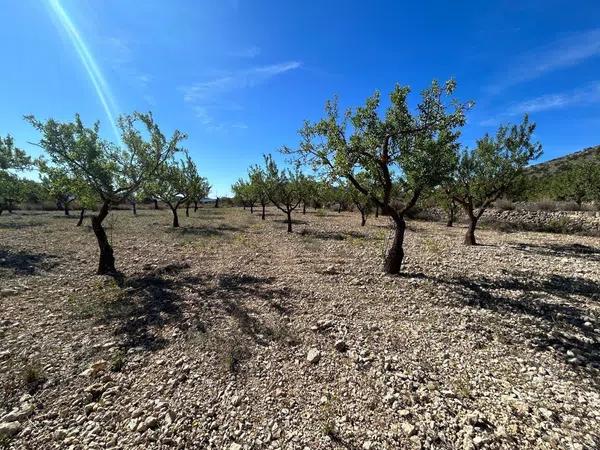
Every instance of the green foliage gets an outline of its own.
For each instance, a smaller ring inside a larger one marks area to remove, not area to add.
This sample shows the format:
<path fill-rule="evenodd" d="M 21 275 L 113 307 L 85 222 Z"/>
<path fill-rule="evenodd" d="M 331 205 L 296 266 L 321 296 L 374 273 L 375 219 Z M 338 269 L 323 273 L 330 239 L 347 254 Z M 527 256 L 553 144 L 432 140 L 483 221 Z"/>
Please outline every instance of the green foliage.
<path fill-rule="evenodd" d="M 302 193 L 300 181 L 302 176 L 299 171 L 293 171 L 289 169 L 279 169 L 277 165 L 270 154 L 264 156 L 265 167 L 264 171 L 265 177 L 265 188 L 270 201 L 279 209 L 287 213 L 293 211 L 299 204 L 302 200 Z"/>
<path fill-rule="evenodd" d="M 408 103 L 409 87 L 396 86 L 390 95 L 390 104 L 383 116 L 379 114 L 380 96 L 377 92 L 367 100 L 364 106 L 349 110 L 340 116 L 336 100 L 327 102 L 325 110 L 327 117 L 315 123 L 306 122 L 300 133 L 302 141 L 298 149 L 283 148 L 284 153 L 297 155 L 297 160 L 325 173 L 331 179 L 346 178 L 357 189 L 396 220 L 414 205 L 421 194 L 447 179 L 453 168 L 459 133 L 458 128 L 464 124 L 464 114 L 471 104 L 461 104 L 455 101 L 448 102 L 444 100 L 453 94 L 455 82 L 449 81 L 443 86 L 435 82 L 422 93 L 422 99 L 415 112 L 411 113 Z M 392 205 L 394 190 L 404 202 Z M 367 183 L 357 178 L 357 173 L 362 173 Z"/>
<path fill-rule="evenodd" d="M 232 187 L 232 190 L 234 194 L 234 198 L 235 202 L 244 206 L 249 206 L 253 207 L 257 200 L 257 192 L 255 188 L 252 183 L 241 178 L 236 181 Z"/>
<path fill-rule="evenodd" d="M 94 209 L 100 198 L 89 184 L 84 180 L 80 178 L 76 178 L 63 167 L 50 165 L 41 158 L 37 164 L 41 178 L 42 184 L 49 196 L 61 204 L 67 205 L 77 198 L 77 200 L 81 208 L 90 209 Z"/>
<path fill-rule="evenodd" d="M 526 115 L 522 123 L 518 125 L 500 127 L 495 137 L 487 135 L 478 141 L 476 146 L 473 150 L 465 149 L 460 154 L 455 177 L 455 183 L 451 186 L 452 197 L 466 209 L 468 213 L 472 214 L 474 209 L 479 209 L 475 214 L 477 218 L 481 216 L 487 207 L 502 196 L 512 191 L 516 182 L 529 162 L 538 158 L 542 151 L 541 144 L 532 142 L 531 139 L 535 129 L 535 124 L 530 123 Z"/>
<path fill-rule="evenodd" d="M 27 190 L 27 184 L 10 171 L 27 169 L 32 164 L 31 160 L 22 149 L 15 147 L 13 138 L 8 134 L 5 138 L 0 137 L 0 214 L 4 208 L 11 210 L 16 202 L 20 201 L 26 196 Z"/>
<path fill-rule="evenodd" d="M 78 114 L 73 122 L 60 122 L 50 118 L 44 122 L 38 120 L 33 116 L 27 116 L 26 120 L 43 135 L 38 145 L 47 152 L 49 163 L 72 180 L 86 184 L 103 202 L 116 203 L 126 198 L 154 175 L 160 166 L 177 151 L 179 142 L 187 137 L 177 130 L 169 140 L 165 138 L 150 113 L 144 114 L 135 112 L 131 115 L 120 116 L 119 123 L 121 134 L 122 146 L 118 146 L 101 138 L 99 134 L 99 123 L 97 122 L 90 128 L 85 126 Z"/>
<path fill-rule="evenodd" d="M 168 205 L 173 209 L 177 209 L 183 203 L 206 197 L 210 190 L 210 186 L 205 178 L 199 175 L 198 170 L 196 165 L 187 152 L 184 152 L 184 157 L 177 161 L 173 156 L 162 163 L 159 167 L 155 176 L 145 184 L 144 191 L 149 195 L 162 201 Z"/>
<path fill-rule="evenodd" d="M 22 150 L 16 147 L 15 148 L 13 137 L 7 134 L 6 138 L 0 137 L 0 171 L 6 171 L 11 169 L 18 170 L 22 170 L 31 166 L 32 162 L 29 156 Z"/>

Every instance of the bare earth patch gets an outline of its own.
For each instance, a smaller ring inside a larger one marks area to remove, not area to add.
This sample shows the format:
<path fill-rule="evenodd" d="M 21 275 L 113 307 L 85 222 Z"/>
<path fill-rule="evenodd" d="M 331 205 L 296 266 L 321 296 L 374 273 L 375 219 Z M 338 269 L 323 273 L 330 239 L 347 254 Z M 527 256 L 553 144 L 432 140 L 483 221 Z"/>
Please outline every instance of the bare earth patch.
<path fill-rule="evenodd" d="M 35 213 L 0 215 L 0 448 L 124 448 L 303 449 L 336 448 L 361 449 L 429 448 L 442 449 L 555 448 L 600 449 L 600 238 L 530 233 L 479 232 L 480 247 L 461 246 L 464 229 L 411 221 L 406 240 L 406 264 L 400 277 L 384 276 L 379 268 L 389 233 L 387 218 L 371 219 L 363 229 L 358 214 L 311 211 L 295 215 L 294 234 L 286 234 L 282 215 L 271 209 L 265 222 L 238 208 L 206 208 L 181 219 L 182 229 L 171 229 L 169 211 L 113 212 L 107 221 L 122 279 L 95 276 L 98 250 L 88 222 L 76 229 L 76 217 Z"/>

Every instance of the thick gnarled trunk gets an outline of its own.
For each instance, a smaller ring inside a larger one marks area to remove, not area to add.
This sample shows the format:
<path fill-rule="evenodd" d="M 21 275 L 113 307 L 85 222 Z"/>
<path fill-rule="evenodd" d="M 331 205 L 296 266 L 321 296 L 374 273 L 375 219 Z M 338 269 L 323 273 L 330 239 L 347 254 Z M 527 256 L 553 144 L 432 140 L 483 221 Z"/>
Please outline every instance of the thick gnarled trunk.
<path fill-rule="evenodd" d="M 465 237 L 464 242 L 465 245 L 477 245 L 475 234 L 477 224 L 479 217 L 469 212 L 469 223 Z"/>
<path fill-rule="evenodd" d="M 91 218 L 92 227 L 98 242 L 100 252 L 98 269 L 97 273 L 101 275 L 108 274 L 116 274 L 115 261 L 112 248 L 109 242 L 102 223 L 108 214 L 110 203 L 105 200 L 98 214 Z"/>
<path fill-rule="evenodd" d="M 81 208 L 81 209 L 78 222 L 77 222 L 76 226 L 78 226 L 78 227 L 82 226 L 83 220 L 84 220 L 85 208 Z"/>
<path fill-rule="evenodd" d="M 262 210 L 261 219 L 264 220 L 265 220 L 265 215 L 266 215 L 265 213 L 266 205 L 267 204 L 263 203 L 260 205 L 262 206 Z"/>
<path fill-rule="evenodd" d="M 158 205 L 158 201 L 157 199 L 153 199 L 154 205 L 154 209 L 157 210 L 159 209 Z"/>
<path fill-rule="evenodd" d="M 171 208 L 173 215 L 173 220 L 172 225 L 174 228 L 178 228 L 180 226 L 179 223 L 178 215 L 177 211 L 177 207 L 171 207 Z"/>
<path fill-rule="evenodd" d="M 402 264 L 404 255 L 403 244 L 406 227 L 406 223 L 403 217 L 401 216 L 394 220 L 395 224 L 394 238 L 392 244 L 389 249 L 384 261 L 384 272 L 390 274 L 399 274 Z"/>
<path fill-rule="evenodd" d="M 288 209 L 286 213 L 287 215 L 287 231 L 288 233 L 292 233 L 292 223 L 291 214 L 291 210 Z"/>

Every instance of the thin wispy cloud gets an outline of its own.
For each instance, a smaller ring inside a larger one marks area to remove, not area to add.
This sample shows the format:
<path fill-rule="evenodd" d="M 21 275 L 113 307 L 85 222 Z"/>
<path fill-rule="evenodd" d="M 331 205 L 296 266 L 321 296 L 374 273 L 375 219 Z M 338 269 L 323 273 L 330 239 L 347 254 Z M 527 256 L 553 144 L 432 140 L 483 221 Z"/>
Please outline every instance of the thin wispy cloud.
<path fill-rule="evenodd" d="M 296 60 L 282 63 L 260 66 L 225 73 L 213 78 L 194 83 L 181 89 L 184 101 L 192 106 L 196 116 L 207 129 L 215 131 L 228 127 L 233 128 L 244 129 L 248 126 L 242 122 L 229 124 L 219 123 L 214 117 L 214 112 L 218 110 L 234 111 L 242 109 L 241 105 L 228 98 L 232 92 L 254 87 L 267 82 L 271 79 L 301 67 L 301 63 Z"/>
<path fill-rule="evenodd" d="M 508 72 L 502 73 L 500 79 L 488 86 L 487 90 L 493 94 L 515 85 L 536 79 L 548 73 L 578 65 L 591 58 L 600 56 L 600 28 L 598 28 L 576 33 L 573 33 L 555 41 L 546 46 L 530 50 L 508 65 L 512 68 Z"/>
<path fill-rule="evenodd" d="M 503 121 L 513 117 L 553 110 L 558 110 L 567 108 L 578 107 L 600 103 L 600 81 L 589 84 L 585 87 L 558 93 L 547 94 L 536 97 L 512 104 L 506 111 L 493 117 L 481 121 L 479 125 L 486 126 L 495 125 Z"/>
<path fill-rule="evenodd" d="M 216 78 L 199 82 L 183 88 L 185 102 L 196 102 L 215 98 L 225 93 L 238 89 L 253 87 L 279 75 L 301 67 L 301 63 L 296 61 L 255 67 L 230 73 Z"/>

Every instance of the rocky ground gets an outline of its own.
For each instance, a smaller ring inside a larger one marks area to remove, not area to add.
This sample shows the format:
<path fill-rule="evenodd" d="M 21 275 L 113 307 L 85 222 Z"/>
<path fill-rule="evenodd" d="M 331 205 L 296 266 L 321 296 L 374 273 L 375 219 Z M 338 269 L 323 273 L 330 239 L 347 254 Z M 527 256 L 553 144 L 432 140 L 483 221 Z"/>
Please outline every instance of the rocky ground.
<path fill-rule="evenodd" d="M 406 265 L 401 276 L 383 276 L 379 268 L 389 233 L 387 218 L 372 219 L 361 229 L 358 214 L 309 211 L 305 217 L 297 213 L 293 234 L 286 234 L 282 216 L 271 211 L 265 222 L 241 209 L 207 208 L 182 218 L 182 229 L 171 230 L 169 211 L 113 212 L 107 221 L 122 279 L 95 276 L 96 244 L 88 222 L 76 229 L 76 219 L 44 212 L 0 216 L 0 447 L 24 449 L 112 449 L 187 448 L 228 449 L 514 449 L 600 449 L 600 238 L 534 233 L 479 232 L 480 247 L 462 246 L 463 228 L 411 221 L 406 241 Z"/>

